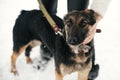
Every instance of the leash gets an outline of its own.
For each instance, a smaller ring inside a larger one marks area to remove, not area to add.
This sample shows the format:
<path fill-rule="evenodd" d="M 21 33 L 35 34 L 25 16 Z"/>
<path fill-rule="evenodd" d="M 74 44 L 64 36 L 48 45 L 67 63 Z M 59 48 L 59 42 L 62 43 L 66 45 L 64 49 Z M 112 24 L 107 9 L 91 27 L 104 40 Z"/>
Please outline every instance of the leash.
<path fill-rule="evenodd" d="M 60 28 L 58 26 L 49 14 L 46 9 L 42 2 L 42 0 L 38 0 L 39 6 L 45 17 L 51 26 L 53 30 L 54 30 L 56 35 L 58 35 L 58 34 L 62 36 L 63 35 Z"/>
<path fill-rule="evenodd" d="M 42 0 L 38 0 L 39 6 L 41 10 L 45 16 L 47 20 L 57 35 L 58 34 L 63 35 L 60 28 L 58 26 L 49 14 L 46 9 L 43 3 L 42 4 Z M 101 29 L 96 29 L 96 33 L 101 33 Z"/>

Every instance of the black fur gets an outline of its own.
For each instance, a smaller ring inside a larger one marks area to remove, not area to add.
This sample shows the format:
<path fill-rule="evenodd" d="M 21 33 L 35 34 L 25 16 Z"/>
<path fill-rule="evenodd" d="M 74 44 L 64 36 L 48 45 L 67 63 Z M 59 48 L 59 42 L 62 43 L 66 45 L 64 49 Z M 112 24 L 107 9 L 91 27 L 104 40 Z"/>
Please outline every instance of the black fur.
<path fill-rule="evenodd" d="M 23 10 L 17 19 L 13 29 L 13 43 L 14 43 L 13 47 L 13 51 L 14 51 L 18 52 L 21 46 L 23 46 L 27 44 L 31 41 L 34 40 L 38 40 L 45 44 L 46 45 L 48 49 L 49 49 L 51 53 L 54 53 L 55 49 L 55 45 L 54 43 L 56 35 L 55 34 L 53 30 L 48 22 L 40 10 L 36 10 L 28 11 Z M 51 15 L 52 17 L 60 28 L 62 29 L 64 26 L 62 19 L 61 19 L 55 15 Z M 26 56 L 29 56 L 30 50 L 31 52 L 31 47 L 29 46 L 26 50 Z"/>
<path fill-rule="evenodd" d="M 54 55 L 56 68 L 59 73 L 60 73 L 59 66 L 62 63 L 67 64 L 65 65 L 70 66 L 76 63 L 76 62 L 70 59 L 72 55 L 73 57 L 74 55 L 70 49 L 66 42 L 63 38 L 58 36 L 56 38 L 56 36 L 53 30 L 44 16 L 40 10 L 36 10 L 28 11 L 23 10 L 17 19 L 15 25 L 13 29 L 13 51 L 18 52 L 20 48 L 21 47 L 27 44 L 31 41 L 34 40 L 38 40 L 42 42 L 42 44 L 40 48 L 42 49 L 42 54 L 43 52 L 42 57 L 47 60 L 48 60 Z M 62 19 L 61 19 L 58 17 L 54 15 L 51 15 L 52 17 L 60 28 L 63 29 L 64 25 Z M 30 52 L 32 48 L 31 46 L 28 46 L 26 49 L 25 55 L 28 57 L 30 56 Z M 89 63 L 89 62 L 90 61 L 86 62 Z M 55 54 L 53 54 L 54 52 Z M 94 24 L 94 21 L 93 22 Z M 49 56 L 46 56 L 47 55 Z"/>
<path fill-rule="evenodd" d="M 40 46 L 41 52 L 41 58 L 44 60 L 49 61 L 53 56 L 53 54 L 49 51 L 51 50 L 48 50 L 47 46 L 43 44 Z"/>
<path fill-rule="evenodd" d="M 89 29 L 87 29 L 87 25 L 89 27 L 90 24 L 91 26 L 95 24 L 96 23 L 96 19 L 98 15 L 97 13 L 92 10 L 87 10 L 85 11 L 75 11 L 71 12 L 66 15 L 65 14 L 64 21 L 65 25 L 66 25 L 63 31 L 64 35 L 64 39 L 66 40 L 67 44 L 76 45 L 80 44 L 86 37 L 86 33 L 87 34 Z M 92 40 L 91 43 L 87 44 L 87 45 L 91 46 L 91 51 L 89 51 L 93 53 L 92 58 L 92 68 L 89 74 L 89 79 L 91 80 L 95 79 L 98 75 L 99 69 L 99 65 L 97 65 L 99 64 L 95 65 L 95 56 L 94 43 Z M 89 61 L 88 59 L 87 64 Z M 67 38 L 66 36 L 67 34 Z M 63 49 L 65 49 L 64 47 Z"/>
<path fill-rule="evenodd" d="M 95 12 L 91 10 L 88 11 L 90 12 L 86 11 L 74 11 L 69 13 L 64 17 L 64 21 L 65 25 L 66 25 L 68 26 L 64 29 L 67 29 L 67 32 L 65 32 L 65 35 L 67 35 L 67 39 L 66 40 L 68 44 L 75 45 L 79 44 L 83 42 L 83 39 L 84 41 L 86 37 L 89 30 L 88 27 L 91 26 L 96 23 L 96 20 L 94 14 Z"/>
<path fill-rule="evenodd" d="M 56 69 L 58 72 L 59 74 L 60 72 L 60 64 L 63 64 L 68 66 L 68 67 L 73 65 L 78 64 L 77 62 L 71 59 L 71 58 L 76 56 L 76 54 L 72 52 L 70 48 L 64 38 L 63 40 L 63 37 L 59 36 L 58 36 L 57 35 L 55 43 L 56 47 L 56 52 L 54 56 L 55 60 L 55 63 Z M 93 47 L 92 43 L 88 43 L 90 44 L 86 44 L 88 45 L 92 48 L 88 51 L 90 52 L 85 53 L 85 55 L 86 57 L 90 55 L 90 53 L 91 55 L 93 51 L 91 50 L 93 50 L 92 47 Z M 88 64 L 90 62 L 90 58 L 89 57 L 85 63 Z"/>
<path fill-rule="evenodd" d="M 76 63 L 74 62 L 76 61 L 74 61 L 70 59 L 73 55 L 74 57 L 74 55 L 67 44 L 66 45 L 66 41 L 62 38 L 64 37 L 58 36 L 57 36 L 55 41 L 56 47 L 56 52 L 54 56 L 55 60 L 56 71 L 57 70 L 60 74 L 60 68 L 59 68 L 61 63 L 66 64 L 64 65 L 70 66 Z"/>

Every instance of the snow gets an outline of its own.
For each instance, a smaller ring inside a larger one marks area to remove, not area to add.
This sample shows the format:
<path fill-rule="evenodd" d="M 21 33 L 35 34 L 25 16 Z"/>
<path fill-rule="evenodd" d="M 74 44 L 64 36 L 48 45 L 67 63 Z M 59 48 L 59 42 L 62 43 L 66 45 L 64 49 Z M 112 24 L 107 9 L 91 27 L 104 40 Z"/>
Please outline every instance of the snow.
<path fill-rule="evenodd" d="M 37 0 L 0 0 L 0 42 L 0 80 L 55 80 L 54 71 L 54 60 L 52 59 L 49 63 L 44 71 L 34 69 L 33 66 L 35 64 L 28 64 L 26 63 L 24 54 L 20 55 L 18 59 L 17 60 L 17 67 L 19 74 L 19 76 L 14 76 L 14 75 L 10 73 L 10 60 L 12 52 L 12 48 L 13 44 L 12 39 L 12 29 L 16 19 L 22 9 L 29 10 L 36 9 L 40 8 L 38 6 Z M 118 0 L 113 0 L 110 5 L 108 10 L 105 16 L 98 25 L 99 26 L 97 27 L 102 29 L 102 33 L 100 34 L 96 34 L 95 37 L 96 58 L 96 63 L 99 63 L 100 65 L 100 72 L 98 78 L 95 80 L 120 80 L 120 57 L 120 42 L 119 44 L 120 38 L 120 27 L 119 29 L 120 23 L 119 24 L 120 17 L 119 4 Z M 66 14 L 66 8 L 64 8 L 67 0 L 59 0 L 58 11 L 58 15 L 61 17 Z M 40 54 L 39 47 L 37 47 L 32 50 L 31 56 L 34 61 L 37 59 L 41 58 L 40 57 L 39 52 Z M 73 73 L 65 77 L 64 80 L 77 80 L 77 73 Z"/>

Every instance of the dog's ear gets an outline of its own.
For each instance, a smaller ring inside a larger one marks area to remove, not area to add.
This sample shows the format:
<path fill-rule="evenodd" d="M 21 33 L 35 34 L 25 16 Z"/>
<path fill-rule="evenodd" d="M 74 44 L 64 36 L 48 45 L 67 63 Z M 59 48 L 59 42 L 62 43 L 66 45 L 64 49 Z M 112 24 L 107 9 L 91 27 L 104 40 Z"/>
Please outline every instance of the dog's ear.
<path fill-rule="evenodd" d="M 68 18 L 69 20 L 70 13 L 66 14 L 63 18 L 64 24 Z"/>
<path fill-rule="evenodd" d="M 90 23 L 88 24 L 93 25 L 95 24 L 97 19 L 98 19 L 98 17 L 102 16 L 93 10 L 91 9 L 87 10 L 89 9 L 85 10 L 85 11 L 88 15 L 88 17 L 90 21 L 89 20 Z"/>
<path fill-rule="evenodd" d="M 63 19 L 64 21 L 68 19 L 70 18 L 68 17 L 74 14 L 72 13 L 78 13 L 80 12 L 76 10 L 72 10 L 74 11 L 68 12 L 69 13 L 65 15 Z"/>

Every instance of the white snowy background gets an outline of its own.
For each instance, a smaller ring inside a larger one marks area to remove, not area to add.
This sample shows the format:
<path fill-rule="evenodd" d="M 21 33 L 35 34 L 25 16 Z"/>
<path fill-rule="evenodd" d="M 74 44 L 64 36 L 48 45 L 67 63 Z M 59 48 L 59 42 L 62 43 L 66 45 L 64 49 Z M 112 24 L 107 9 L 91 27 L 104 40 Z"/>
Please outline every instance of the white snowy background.
<path fill-rule="evenodd" d="M 15 21 L 19 14 L 22 9 L 26 10 L 39 9 L 38 6 L 37 0 L 0 0 L 0 80 L 55 80 L 54 71 L 54 62 L 52 59 L 49 63 L 48 66 L 45 71 L 36 70 L 34 69 L 32 64 L 26 64 L 24 54 L 20 55 L 18 59 L 17 60 L 17 68 L 19 72 L 19 76 L 14 76 L 14 75 L 10 73 L 10 60 L 12 52 L 12 48 L 13 44 L 12 39 L 12 31 Z M 119 9 L 120 5 L 119 0 L 113 0 L 110 5 L 108 10 L 106 14 L 99 24 L 98 27 L 98 28 L 102 29 L 102 33 L 98 34 L 95 35 L 95 39 L 96 57 L 96 63 L 99 63 L 100 65 L 100 72 L 98 78 L 95 80 L 120 80 L 120 11 Z M 62 19 L 66 12 L 66 5 L 67 0 L 57 0 L 59 1 L 58 6 L 58 17 L 59 15 Z M 40 53 L 39 48 L 40 47 L 37 47 L 33 49 L 31 55 L 32 59 L 35 61 L 36 58 L 39 58 Z M 64 78 L 64 80 L 77 80 L 77 73 L 72 73 L 74 74 L 69 75 Z"/>

